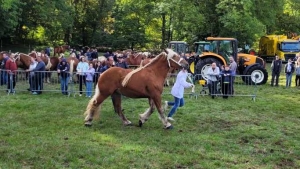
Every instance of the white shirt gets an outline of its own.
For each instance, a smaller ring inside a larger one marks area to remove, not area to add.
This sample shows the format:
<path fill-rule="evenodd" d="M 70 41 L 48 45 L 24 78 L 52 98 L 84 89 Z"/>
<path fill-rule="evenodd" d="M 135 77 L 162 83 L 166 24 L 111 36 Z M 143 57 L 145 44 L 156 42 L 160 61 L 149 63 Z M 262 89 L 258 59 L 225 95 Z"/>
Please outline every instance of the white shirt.
<path fill-rule="evenodd" d="M 85 74 L 89 68 L 89 66 L 87 62 L 79 62 L 77 66 L 77 71 L 79 75 L 85 75 Z"/>
<path fill-rule="evenodd" d="M 29 67 L 30 75 L 34 75 L 34 72 L 31 70 L 35 69 L 36 65 L 37 67 L 38 62 L 37 61 L 33 61 L 35 62 L 31 63 Z"/>
<path fill-rule="evenodd" d="M 213 70 L 211 66 L 208 70 L 207 74 L 208 76 L 208 83 L 212 82 L 213 81 L 218 81 L 217 77 L 219 76 L 220 72 L 219 67 L 217 67 Z"/>
<path fill-rule="evenodd" d="M 189 88 L 192 87 L 193 84 L 186 82 L 187 76 L 188 76 L 188 72 L 185 72 L 181 70 L 178 74 L 174 85 L 172 88 L 171 93 L 174 97 L 181 98 L 183 98 L 184 90 L 185 88 Z"/>

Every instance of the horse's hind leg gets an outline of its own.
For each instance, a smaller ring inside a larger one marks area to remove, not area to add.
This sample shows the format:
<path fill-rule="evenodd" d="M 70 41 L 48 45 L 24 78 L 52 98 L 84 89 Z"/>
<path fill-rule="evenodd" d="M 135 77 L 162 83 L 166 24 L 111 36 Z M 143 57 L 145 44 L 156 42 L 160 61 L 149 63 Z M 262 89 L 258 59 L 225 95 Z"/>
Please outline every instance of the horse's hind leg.
<path fill-rule="evenodd" d="M 118 114 L 122 121 L 124 125 L 130 125 L 131 123 L 125 116 L 122 111 L 121 106 L 121 94 L 117 91 L 116 91 L 111 95 L 114 108 L 114 109 Z"/>

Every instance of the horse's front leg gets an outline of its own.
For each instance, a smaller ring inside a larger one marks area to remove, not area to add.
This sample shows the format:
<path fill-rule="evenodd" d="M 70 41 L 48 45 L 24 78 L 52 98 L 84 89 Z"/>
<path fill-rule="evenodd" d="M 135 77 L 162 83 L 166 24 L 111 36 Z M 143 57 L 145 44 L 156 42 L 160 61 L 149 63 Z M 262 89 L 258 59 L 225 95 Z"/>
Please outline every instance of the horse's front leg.
<path fill-rule="evenodd" d="M 114 107 L 115 112 L 117 112 L 122 121 L 124 125 L 130 125 L 132 124 L 131 121 L 128 120 L 125 116 L 122 111 L 121 104 L 121 94 L 117 91 L 115 91 L 111 96 L 113 105 Z"/>
<path fill-rule="evenodd" d="M 171 123 L 169 122 L 168 121 L 164 114 L 164 108 L 162 107 L 161 100 L 161 96 L 162 95 L 158 94 L 153 98 L 154 104 L 155 104 L 159 114 L 160 118 L 160 119 L 162 122 L 166 130 L 167 129 L 172 129 L 173 127 Z"/>
<path fill-rule="evenodd" d="M 155 105 L 152 99 L 149 98 L 148 101 L 150 106 L 144 113 L 140 114 L 139 115 L 140 119 L 139 120 L 139 126 L 142 127 L 143 123 L 145 123 L 153 112 L 154 112 L 155 108 Z"/>

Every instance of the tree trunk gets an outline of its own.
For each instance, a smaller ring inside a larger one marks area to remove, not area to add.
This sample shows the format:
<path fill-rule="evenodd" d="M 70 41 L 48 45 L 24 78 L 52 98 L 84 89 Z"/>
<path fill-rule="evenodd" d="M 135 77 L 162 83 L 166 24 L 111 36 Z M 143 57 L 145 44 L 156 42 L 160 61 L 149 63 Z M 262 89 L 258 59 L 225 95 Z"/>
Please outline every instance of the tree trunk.
<path fill-rule="evenodd" d="M 166 35 L 165 31 L 166 29 L 166 14 L 164 13 L 162 13 L 162 35 L 161 48 L 162 50 L 165 46 L 165 42 L 164 44 L 166 37 L 165 39 Z"/>
<path fill-rule="evenodd" d="M 64 38 L 64 42 L 66 42 L 69 46 L 70 42 L 70 28 L 68 28 L 65 33 Z"/>
<path fill-rule="evenodd" d="M 173 17 L 172 16 L 173 12 L 172 14 L 172 9 L 171 12 L 169 19 L 168 33 L 167 42 L 168 40 L 168 42 L 172 40 L 172 32 L 171 28 L 172 22 Z"/>
<path fill-rule="evenodd" d="M 86 38 L 84 26 L 83 25 L 81 30 L 82 36 L 82 42 L 83 46 L 86 46 Z"/>

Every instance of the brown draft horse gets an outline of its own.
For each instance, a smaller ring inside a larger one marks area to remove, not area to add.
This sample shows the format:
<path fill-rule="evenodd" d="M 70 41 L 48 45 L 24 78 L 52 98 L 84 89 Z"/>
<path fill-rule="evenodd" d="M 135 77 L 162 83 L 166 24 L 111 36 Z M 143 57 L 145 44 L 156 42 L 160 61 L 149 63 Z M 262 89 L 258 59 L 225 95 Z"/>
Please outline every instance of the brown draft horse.
<path fill-rule="evenodd" d="M 52 56 L 56 56 L 56 54 L 60 55 L 60 54 L 65 52 L 66 50 L 70 49 L 70 46 L 68 45 L 64 45 L 60 46 L 54 47 L 54 55 Z"/>
<path fill-rule="evenodd" d="M 32 52 L 28 54 L 30 56 L 34 58 L 37 58 L 35 57 L 40 56 L 43 61 L 44 62 L 46 66 L 45 70 L 48 71 L 56 71 L 57 69 L 57 65 L 58 65 L 60 61 L 59 58 L 55 57 L 49 57 L 44 54 L 44 53 L 32 51 Z M 52 72 L 47 72 L 45 78 L 45 82 L 46 80 L 49 84 L 50 83 L 51 73 Z"/>
<path fill-rule="evenodd" d="M 134 70 L 128 69 L 124 69 L 117 67 L 113 67 L 105 71 L 100 77 L 97 85 L 95 94 L 88 104 L 85 113 L 85 126 L 91 126 L 94 117 L 98 117 L 101 106 L 104 100 L 110 96 L 112 96 L 113 100 L 113 105 L 115 109 L 120 117 L 124 125 L 130 125 L 131 123 L 124 115 L 121 109 L 121 95 L 123 95 L 132 98 L 148 98 L 149 103 L 150 107 L 144 113 L 139 115 L 139 126 L 141 127 L 154 111 L 156 106 L 159 113 L 161 121 L 166 129 L 170 129 L 174 127 L 167 120 L 164 114 L 164 110 L 161 103 L 161 97 L 163 90 L 163 85 L 169 71 L 171 67 L 178 68 L 184 67 L 188 67 L 188 63 L 183 59 L 181 59 L 179 55 L 170 49 L 166 49 L 166 51 L 160 54 L 150 61 L 151 62 L 142 67 L 140 67 Z"/>
<path fill-rule="evenodd" d="M 176 74 L 178 71 L 178 69 L 171 67 L 165 80 L 164 86 L 170 86 L 170 79 L 175 76 L 173 75 Z M 143 60 L 142 60 L 140 64 L 140 66 L 143 66 L 149 63 L 150 61 L 151 63 L 152 58 L 147 58 Z"/>
<path fill-rule="evenodd" d="M 16 53 L 14 58 L 15 58 L 18 68 L 25 69 L 23 70 L 28 69 L 29 69 L 31 62 L 31 57 L 29 55 L 22 53 Z"/>
<path fill-rule="evenodd" d="M 147 58 L 149 57 L 147 56 L 149 56 L 147 52 L 138 52 L 140 53 L 130 54 L 128 55 L 127 58 L 126 57 L 124 61 L 129 65 L 136 66 L 140 65 L 140 64 L 142 61 L 143 60 Z"/>

